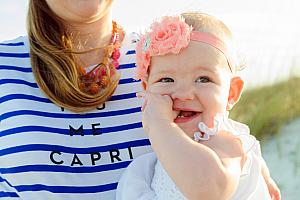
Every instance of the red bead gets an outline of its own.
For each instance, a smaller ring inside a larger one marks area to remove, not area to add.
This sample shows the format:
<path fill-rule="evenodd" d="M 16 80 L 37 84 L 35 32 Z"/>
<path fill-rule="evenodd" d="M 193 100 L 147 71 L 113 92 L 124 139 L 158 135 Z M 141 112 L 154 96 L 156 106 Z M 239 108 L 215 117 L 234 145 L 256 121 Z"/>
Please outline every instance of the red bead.
<path fill-rule="evenodd" d="M 86 76 L 87 79 L 90 79 L 94 78 L 94 75 L 91 73 L 87 73 Z"/>
<path fill-rule="evenodd" d="M 115 49 L 112 56 L 114 60 L 116 60 L 120 58 L 120 53 L 119 49 Z"/>

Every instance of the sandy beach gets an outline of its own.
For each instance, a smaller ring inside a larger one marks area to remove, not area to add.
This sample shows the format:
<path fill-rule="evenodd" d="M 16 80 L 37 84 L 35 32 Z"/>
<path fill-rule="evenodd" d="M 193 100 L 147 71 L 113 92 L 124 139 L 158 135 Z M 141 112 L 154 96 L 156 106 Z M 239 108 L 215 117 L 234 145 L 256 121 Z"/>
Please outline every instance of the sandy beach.
<path fill-rule="evenodd" d="M 275 137 L 262 143 L 262 149 L 263 155 L 269 167 L 272 176 L 277 183 L 281 190 L 283 200 L 300 200 L 300 147 L 300 118 L 295 119 L 284 127 L 281 130 Z"/>

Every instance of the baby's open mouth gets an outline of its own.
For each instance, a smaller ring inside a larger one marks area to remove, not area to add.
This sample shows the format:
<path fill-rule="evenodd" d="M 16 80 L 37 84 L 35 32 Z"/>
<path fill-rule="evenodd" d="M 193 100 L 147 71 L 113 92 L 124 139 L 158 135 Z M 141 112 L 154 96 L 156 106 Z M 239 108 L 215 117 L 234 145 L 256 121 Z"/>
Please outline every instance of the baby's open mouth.
<path fill-rule="evenodd" d="M 180 111 L 177 117 L 175 118 L 185 118 L 193 116 L 197 114 L 199 112 L 189 111 Z"/>
<path fill-rule="evenodd" d="M 177 116 L 174 121 L 176 123 L 184 123 L 192 120 L 197 117 L 201 114 L 201 112 L 191 111 L 186 111 L 180 110 Z"/>

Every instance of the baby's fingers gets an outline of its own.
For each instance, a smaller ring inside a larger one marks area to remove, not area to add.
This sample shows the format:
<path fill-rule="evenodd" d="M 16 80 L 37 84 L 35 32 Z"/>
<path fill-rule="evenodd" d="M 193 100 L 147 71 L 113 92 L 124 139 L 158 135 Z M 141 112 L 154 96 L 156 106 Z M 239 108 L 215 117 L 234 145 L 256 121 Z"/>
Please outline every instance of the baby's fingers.
<path fill-rule="evenodd" d="M 144 102 L 142 108 L 143 111 L 147 104 L 149 106 L 151 101 L 151 105 L 156 107 L 167 108 L 172 107 L 173 102 L 170 96 L 166 94 L 152 93 L 154 92 L 145 91 L 140 92 L 136 93 L 136 96 L 139 98 L 144 98 Z"/>
<path fill-rule="evenodd" d="M 281 196 L 280 192 L 276 192 L 272 197 L 272 200 L 281 200 Z"/>

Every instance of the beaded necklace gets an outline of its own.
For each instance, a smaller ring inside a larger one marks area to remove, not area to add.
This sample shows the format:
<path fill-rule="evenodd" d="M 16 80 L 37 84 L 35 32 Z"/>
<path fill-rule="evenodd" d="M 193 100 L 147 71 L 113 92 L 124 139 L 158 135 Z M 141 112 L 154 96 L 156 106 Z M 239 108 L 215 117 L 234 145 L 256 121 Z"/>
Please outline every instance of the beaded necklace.
<path fill-rule="evenodd" d="M 124 33 L 121 27 L 114 21 L 112 23 L 113 27 L 112 31 L 112 35 L 110 43 L 108 46 L 104 47 L 104 57 L 101 63 L 97 64 L 93 69 L 87 72 L 85 68 L 81 66 L 79 68 L 80 89 L 84 92 L 89 93 L 87 94 L 95 95 L 99 93 L 101 89 L 106 87 L 109 83 L 109 77 L 113 77 L 115 69 L 119 68 L 119 63 L 118 59 L 120 58 L 120 35 L 121 33 L 123 38 Z"/>

